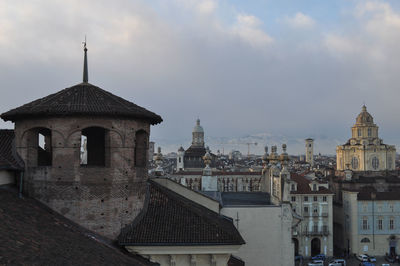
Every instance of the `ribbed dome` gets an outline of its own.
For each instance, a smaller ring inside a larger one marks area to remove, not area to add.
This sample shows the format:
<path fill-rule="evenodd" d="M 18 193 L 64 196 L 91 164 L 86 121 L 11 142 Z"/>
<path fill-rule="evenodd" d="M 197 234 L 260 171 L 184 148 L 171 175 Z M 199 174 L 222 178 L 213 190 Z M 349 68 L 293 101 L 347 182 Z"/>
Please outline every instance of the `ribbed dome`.
<path fill-rule="evenodd" d="M 365 105 L 363 105 L 361 113 L 357 116 L 356 120 L 356 124 L 373 124 L 373 117 L 367 111 L 367 109 Z"/>
<path fill-rule="evenodd" d="M 193 133 L 204 133 L 204 131 L 202 127 L 200 125 L 200 119 L 197 119 L 196 124 L 196 125 L 193 129 Z"/>

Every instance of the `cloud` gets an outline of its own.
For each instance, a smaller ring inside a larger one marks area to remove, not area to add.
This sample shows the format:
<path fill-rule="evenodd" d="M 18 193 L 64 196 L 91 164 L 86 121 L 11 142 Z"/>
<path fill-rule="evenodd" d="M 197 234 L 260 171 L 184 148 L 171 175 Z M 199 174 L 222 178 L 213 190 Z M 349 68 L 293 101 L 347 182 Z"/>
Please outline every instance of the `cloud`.
<path fill-rule="evenodd" d="M 292 17 L 285 17 L 283 21 L 291 27 L 293 28 L 300 29 L 308 29 L 314 27 L 315 23 L 315 22 L 311 17 L 304 14 L 300 12 L 298 12 Z"/>
<path fill-rule="evenodd" d="M 241 38 L 245 42 L 249 44 L 254 47 L 265 47 L 273 42 L 273 38 L 266 33 L 266 32 L 261 29 L 262 22 L 256 17 L 252 15 L 239 14 L 236 18 L 236 23 L 233 28 L 233 33 Z"/>
<path fill-rule="evenodd" d="M 273 24 L 274 19 L 236 6 L 226 8 L 227 2 L 208 0 L 147 1 L 143 0 L 97 1 L 13 1 L 0 1 L 0 86 L 2 94 L 0 105 L 3 112 L 80 82 L 82 74 L 82 41 L 85 33 L 88 37 L 89 59 L 89 81 L 113 93 L 160 114 L 165 122 L 152 128 L 151 138 L 160 144 L 173 142 L 186 148 L 190 143 L 191 130 L 198 115 L 209 137 L 238 137 L 249 134 L 269 133 L 303 139 L 314 134 L 345 142 L 350 135 L 350 128 L 364 100 L 380 127 L 384 139 L 396 139 L 400 128 L 400 118 L 396 114 L 400 92 L 398 88 L 398 70 L 400 66 L 398 11 L 388 4 L 373 1 L 359 2 L 346 15 L 336 14 L 341 20 L 328 28 L 312 19 L 311 9 L 288 18 L 284 23 L 292 23 L 290 28 L 280 23 Z M 299 29 L 313 28 L 309 31 L 293 31 L 291 27 Z M 333 148 L 321 151 L 325 153 L 335 153 Z"/>

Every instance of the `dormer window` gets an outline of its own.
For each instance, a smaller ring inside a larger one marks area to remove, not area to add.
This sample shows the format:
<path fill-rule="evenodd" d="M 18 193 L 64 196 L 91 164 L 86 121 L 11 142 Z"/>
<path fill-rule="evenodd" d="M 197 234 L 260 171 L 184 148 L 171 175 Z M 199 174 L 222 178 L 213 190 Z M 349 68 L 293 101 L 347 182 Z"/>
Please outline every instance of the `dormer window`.
<path fill-rule="evenodd" d="M 295 184 L 291 184 L 291 191 L 296 191 L 296 187 Z"/>
<path fill-rule="evenodd" d="M 313 191 L 317 191 L 317 184 L 313 184 L 313 188 L 312 189 Z"/>

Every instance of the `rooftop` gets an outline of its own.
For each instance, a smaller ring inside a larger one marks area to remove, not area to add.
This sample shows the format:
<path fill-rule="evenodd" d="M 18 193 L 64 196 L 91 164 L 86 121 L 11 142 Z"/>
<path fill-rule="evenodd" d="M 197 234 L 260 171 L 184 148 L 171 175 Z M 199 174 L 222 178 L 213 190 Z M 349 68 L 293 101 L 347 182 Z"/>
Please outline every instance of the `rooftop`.
<path fill-rule="evenodd" d="M 133 223 L 124 228 L 118 238 L 120 245 L 143 246 L 155 246 L 222 245 L 240 245 L 245 243 L 243 239 L 233 224 L 231 219 L 210 210 L 172 191 L 153 181 L 148 180 L 148 191 L 145 206 Z"/>
<path fill-rule="evenodd" d="M 36 100 L 1 114 L 1 118 L 6 121 L 14 121 L 22 119 L 37 117 L 68 116 L 80 116 L 87 115 L 94 116 L 123 117 L 147 120 L 152 124 L 157 124 L 162 122 L 162 118 L 158 115 L 122 98 L 115 95 L 87 82 L 83 82 L 74 86 L 65 89 L 58 92 Z"/>
<path fill-rule="evenodd" d="M 24 168 L 24 164 L 21 158 L 17 155 L 15 147 L 14 138 L 15 140 L 15 135 L 13 130 L 3 129 L 1 130 L 0 131 L 0 169 L 13 170 L 21 170 Z"/>
<path fill-rule="evenodd" d="M 15 188 L 4 186 L 0 186 L 0 234 L 1 238 L 0 245 L 0 265 L 136 265 L 140 266 L 149 265 L 156 265 L 141 257 L 133 255 L 112 244 L 94 233 L 83 228 L 50 209 L 38 201 L 29 197 L 19 198 Z"/>

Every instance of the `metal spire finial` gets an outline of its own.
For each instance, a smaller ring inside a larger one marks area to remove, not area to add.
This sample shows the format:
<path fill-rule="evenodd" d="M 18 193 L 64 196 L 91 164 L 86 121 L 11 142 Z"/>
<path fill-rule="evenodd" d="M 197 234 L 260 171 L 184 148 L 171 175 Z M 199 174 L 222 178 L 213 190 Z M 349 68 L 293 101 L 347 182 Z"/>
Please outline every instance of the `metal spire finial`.
<path fill-rule="evenodd" d="M 86 44 L 86 34 L 85 36 L 85 41 L 83 42 L 84 46 L 84 61 L 83 78 L 83 82 L 88 82 L 88 72 L 87 55 L 87 50 L 88 50 L 86 46 L 87 42 Z"/>

